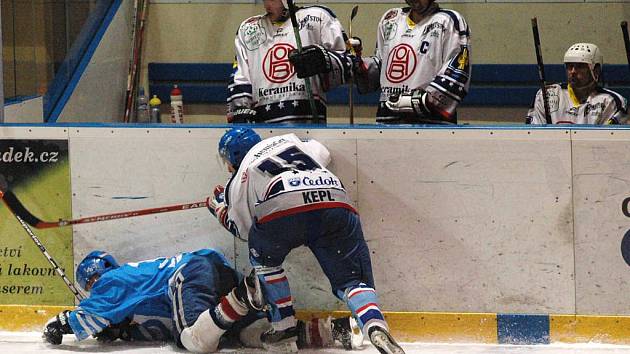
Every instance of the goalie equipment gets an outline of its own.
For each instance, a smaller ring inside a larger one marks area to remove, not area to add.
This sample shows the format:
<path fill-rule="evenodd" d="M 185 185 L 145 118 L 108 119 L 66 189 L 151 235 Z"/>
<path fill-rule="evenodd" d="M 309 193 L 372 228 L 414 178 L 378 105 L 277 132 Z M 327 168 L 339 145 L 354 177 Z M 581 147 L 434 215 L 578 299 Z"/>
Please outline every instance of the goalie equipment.
<path fill-rule="evenodd" d="M 89 253 L 80 263 L 77 268 L 75 277 L 80 286 L 85 290 L 90 291 L 86 287 L 89 281 L 96 275 L 100 276 L 105 273 L 113 269 L 119 268 L 119 265 L 113 256 L 103 251 L 96 250 Z"/>
<path fill-rule="evenodd" d="M 297 50 L 294 50 L 289 53 L 288 59 L 293 65 L 298 78 L 306 78 L 317 75 L 329 73 L 332 69 L 332 65 L 330 57 L 327 51 L 322 46 L 316 45 L 310 45 L 304 47 L 301 52 Z"/>
<path fill-rule="evenodd" d="M 43 332 L 43 338 L 49 343 L 56 345 L 62 344 L 63 334 L 72 334 L 73 332 L 70 326 L 69 321 L 69 317 L 70 311 L 67 310 L 60 313 L 51 319 L 45 324 Z"/>
<path fill-rule="evenodd" d="M 431 116 L 431 112 L 427 106 L 427 93 L 421 89 L 416 89 L 409 92 L 391 95 L 385 105 L 393 112 L 408 113 L 414 113 L 420 117 L 427 117 Z"/>
<path fill-rule="evenodd" d="M 592 77 L 596 83 L 599 79 L 599 74 L 594 73 L 596 67 L 598 64 L 601 72 L 603 64 L 603 56 L 600 50 L 595 44 L 587 43 L 575 43 L 566 52 L 564 56 L 564 63 L 584 63 L 588 64 Z"/>
<path fill-rule="evenodd" d="M 224 160 L 228 162 L 236 169 L 238 168 L 241 162 L 249 150 L 255 145 L 262 140 L 258 134 L 252 129 L 244 127 L 237 127 L 229 130 L 222 136 L 219 142 L 218 147 L 219 154 Z"/>

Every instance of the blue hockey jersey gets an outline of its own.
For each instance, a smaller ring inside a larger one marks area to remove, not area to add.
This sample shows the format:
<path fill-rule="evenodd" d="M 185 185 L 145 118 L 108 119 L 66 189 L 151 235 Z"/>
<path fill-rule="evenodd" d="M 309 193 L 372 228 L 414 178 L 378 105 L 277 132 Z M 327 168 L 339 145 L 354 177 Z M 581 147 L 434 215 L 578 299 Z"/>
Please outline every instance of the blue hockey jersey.
<path fill-rule="evenodd" d="M 169 292 L 169 285 L 177 271 L 188 262 L 195 255 L 208 257 L 213 264 L 221 264 L 230 268 L 232 267 L 221 253 L 211 249 L 202 249 L 191 253 L 184 253 L 168 258 L 160 258 L 133 263 L 127 263 L 118 268 L 105 273 L 96 281 L 91 290 L 89 297 L 81 301 L 77 309 L 70 313 L 69 322 L 72 329 L 78 340 L 82 340 L 101 331 L 112 324 L 117 324 L 129 319 L 153 333 L 161 333 L 161 339 L 170 338 L 173 324 L 172 315 L 172 304 Z"/>

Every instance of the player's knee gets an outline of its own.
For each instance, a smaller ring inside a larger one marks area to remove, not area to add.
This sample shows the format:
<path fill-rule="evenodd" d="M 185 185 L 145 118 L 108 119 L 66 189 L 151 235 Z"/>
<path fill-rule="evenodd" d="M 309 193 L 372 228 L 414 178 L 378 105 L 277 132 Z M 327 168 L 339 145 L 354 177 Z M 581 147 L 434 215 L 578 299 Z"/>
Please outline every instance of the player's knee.
<path fill-rule="evenodd" d="M 198 318 L 194 325 L 183 330 L 180 335 L 180 340 L 183 346 L 188 350 L 195 353 L 208 353 L 216 351 L 221 337 L 225 331 L 216 324 L 210 314 L 210 310 L 205 310 Z"/>

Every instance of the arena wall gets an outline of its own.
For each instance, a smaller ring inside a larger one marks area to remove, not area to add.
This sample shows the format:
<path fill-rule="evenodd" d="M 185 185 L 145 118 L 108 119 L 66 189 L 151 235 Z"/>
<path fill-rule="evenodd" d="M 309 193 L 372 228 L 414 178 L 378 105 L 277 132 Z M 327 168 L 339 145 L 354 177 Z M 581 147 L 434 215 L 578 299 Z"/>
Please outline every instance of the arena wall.
<path fill-rule="evenodd" d="M 366 126 L 294 129 L 273 126 L 256 128 L 263 137 L 295 131 L 299 137 L 320 139 L 330 150 L 333 158 L 331 169 L 341 177 L 359 210 L 371 254 L 380 302 L 404 338 L 439 340 L 443 335 L 468 340 L 496 339 L 505 318 L 521 323 L 523 314 L 546 329 L 546 337 L 572 341 L 579 337 L 594 340 L 607 325 L 608 340 L 629 340 L 618 324 L 630 319 L 630 272 L 620 253 L 620 240 L 630 227 L 630 220 L 622 213 L 622 201 L 630 195 L 629 165 L 630 129 L 550 127 L 475 127 L 441 128 Z M 74 125 L 52 127 L 30 126 L 2 126 L 0 132 L 3 142 L 66 138 L 68 142 L 71 215 L 54 200 L 64 193 L 63 188 L 40 199 L 37 188 L 50 191 L 46 175 L 15 193 L 34 214 L 48 220 L 76 218 L 205 200 L 215 184 L 224 184 L 229 176 L 216 154 L 216 145 L 226 126 L 166 126 Z M 75 261 L 61 265 L 68 272 L 91 249 L 105 249 L 123 262 L 147 259 L 205 247 L 218 248 L 242 270 L 248 269 L 247 246 L 222 229 L 205 208 L 76 225 L 69 234 L 44 235 L 43 244 L 66 238 L 71 246 L 56 249 L 52 256 Z M 344 305 L 333 297 L 328 283 L 308 249 L 300 248 L 289 255 L 286 265 L 298 310 L 345 311 Z M 38 262 L 44 259 L 3 205 L 0 210 L 6 221 L 0 229 L 4 247 L 29 249 Z M 56 275 L 36 281 L 43 287 L 57 287 L 68 296 L 45 305 L 72 306 L 73 298 Z M 41 305 L 27 296 L 2 296 L 3 312 L 13 305 Z M 0 259 L 0 283 L 7 282 L 7 263 L 25 263 L 4 253 Z M 403 330 L 401 323 L 424 324 Z M 47 231 L 32 228 L 38 236 Z M 3 159 L 6 172 L 12 166 Z"/>

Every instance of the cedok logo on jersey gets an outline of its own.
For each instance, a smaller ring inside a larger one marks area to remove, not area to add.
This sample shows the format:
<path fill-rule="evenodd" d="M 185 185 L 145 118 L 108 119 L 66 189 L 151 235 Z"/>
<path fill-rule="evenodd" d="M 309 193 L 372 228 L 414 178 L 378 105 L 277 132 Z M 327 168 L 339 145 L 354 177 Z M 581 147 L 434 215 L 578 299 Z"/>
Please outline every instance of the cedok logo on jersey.
<path fill-rule="evenodd" d="M 416 55 L 414 49 L 409 44 L 403 43 L 394 47 L 390 52 L 388 58 L 388 68 L 387 66 L 386 76 L 389 81 L 393 83 L 398 83 L 403 81 L 410 77 L 415 70 L 417 63 Z"/>
<path fill-rule="evenodd" d="M 288 179 L 288 182 L 290 186 L 295 187 L 299 186 L 301 183 L 301 181 L 299 177 L 296 177 Z"/>
<path fill-rule="evenodd" d="M 287 58 L 290 52 L 295 49 L 291 44 L 285 43 L 278 43 L 271 47 L 267 52 L 262 62 L 263 70 L 266 79 L 274 83 L 282 83 L 288 81 L 294 74 L 294 68 Z"/>

